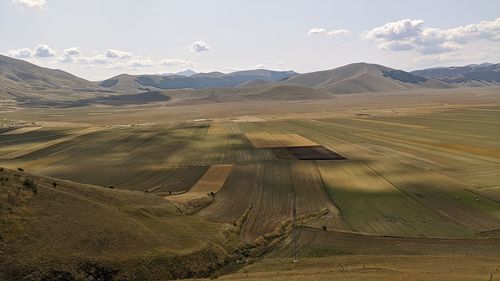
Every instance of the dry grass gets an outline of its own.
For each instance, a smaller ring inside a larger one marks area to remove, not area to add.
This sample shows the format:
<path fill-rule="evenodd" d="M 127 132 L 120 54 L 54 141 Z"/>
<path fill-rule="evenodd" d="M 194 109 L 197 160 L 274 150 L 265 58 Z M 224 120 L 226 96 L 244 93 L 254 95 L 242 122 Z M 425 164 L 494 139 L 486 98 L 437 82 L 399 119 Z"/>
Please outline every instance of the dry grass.
<path fill-rule="evenodd" d="M 196 267 L 196 263 L 203 259 L 209 261 L 195 271 L 201 271 L 217 262 L 218 256 L 212 256 L 206 259 L 196 253 L 220 243 L 219 234 L 223 226 L 202 220 L 196 217 L 183 215 L 185 208 L 180 205 L 163 199 L 155 195 L 142 192 L 133 192 L 80 184 L 46 177 L 35 176 L 22 172 L 4 169 L 0 170 L 0 234 L 3 244 L 0 259 L 0 280 L 22 280 L 30 274 L 32 280 L 57 280 L 53 277 L 41 278 L 53 270 L 77 271 L 78 265 L 90 261 L 104 267 L 111 261 L 118 274 L 135 271 L 139 280 L 166 278 L 177 269 L 158 270 L 168 264 L 177 268 L 179 276 L 188 276 L 189 271 L 181 268 Z M 145 264 L 152 275 L 148 274 L 141 278 L 141 269 Z M 33 180 L 33 185 L 28 189 L 24 183 L 26 179 Z M 163 259 L 163 263 L 153 264 L 156 258 Z M 182 259 L 182 255 L 193 255 L 193 258 Z M 156 275 L 159 271 L 163 271 L 163 275 Z M 90 281 L 95 278 L 83 278 Z"/>

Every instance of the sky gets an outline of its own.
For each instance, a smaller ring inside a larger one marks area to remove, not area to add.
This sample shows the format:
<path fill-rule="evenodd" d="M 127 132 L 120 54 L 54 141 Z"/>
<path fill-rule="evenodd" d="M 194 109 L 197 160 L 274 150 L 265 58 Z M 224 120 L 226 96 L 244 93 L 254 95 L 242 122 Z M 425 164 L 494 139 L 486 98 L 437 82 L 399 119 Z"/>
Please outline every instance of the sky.
<path fill-rule="evenodd" d="M 103 80 L 122 73 L 137 74 L 160 74 L 192 69 L 198 72 L 220 71 L 225 73 L 239 70 L 262 68 L 278 70 L 292 70 L 302 73 L 335 68 L 346 64 L 363 61 L 406 70 L 487 62 L 500 63 L 500 0 L 477 0 L 361 1 L 229 0 L 0 0 L 0 53 L 9 56 L 29 61 L 41 66 L 61 69 L 88 80 Z"/>

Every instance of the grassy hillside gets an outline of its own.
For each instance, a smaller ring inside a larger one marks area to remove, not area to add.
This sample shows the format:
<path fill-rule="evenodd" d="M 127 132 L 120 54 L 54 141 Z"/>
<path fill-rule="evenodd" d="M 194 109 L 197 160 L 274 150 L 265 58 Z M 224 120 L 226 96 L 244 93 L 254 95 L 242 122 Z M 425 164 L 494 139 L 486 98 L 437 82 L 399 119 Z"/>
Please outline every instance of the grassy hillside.
<path fill-rule="evenodd" d="M 56 279 L 65 276 L 92 278 L 99 280 L 122 279 L 134 278 L 154 280 L 202 275 L 212 272 L 229 254 L 229 245 L 222 247 L 219 239 L 222 226 L 204 221 L 198 218 L 186 215 L 186 208 L 153 195 L 141 192 L 133 192 L 79 184 L 0 168 L 0 247 L 2 254 L 0 260 L 0 280 L 18 280 L 28 275 L 27 280 L 71 280 L 69 279 Z"/>

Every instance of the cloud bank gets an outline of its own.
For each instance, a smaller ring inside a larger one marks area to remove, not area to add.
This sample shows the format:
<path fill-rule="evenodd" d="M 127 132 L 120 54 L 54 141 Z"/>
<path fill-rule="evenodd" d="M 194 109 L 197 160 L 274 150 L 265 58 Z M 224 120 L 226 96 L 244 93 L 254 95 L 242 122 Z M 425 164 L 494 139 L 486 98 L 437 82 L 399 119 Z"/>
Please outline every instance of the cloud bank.
<path fill-rule="evenodd" d="M 426 28 L 424 20 L 414 19 L 406 19 L 395 22 L 390 22 L 365 32 L 362 37 L 371 41 L 377 42 L 380 50 L 404 51 L 413 50 L 425 55 L 444 53 L 457 51 L 462 49 L 462 46 L 470 42 L 478 40 L 500 41 L 500 18 L 490 21 L 486 21 L 448 29 L 434 28 Z"/>

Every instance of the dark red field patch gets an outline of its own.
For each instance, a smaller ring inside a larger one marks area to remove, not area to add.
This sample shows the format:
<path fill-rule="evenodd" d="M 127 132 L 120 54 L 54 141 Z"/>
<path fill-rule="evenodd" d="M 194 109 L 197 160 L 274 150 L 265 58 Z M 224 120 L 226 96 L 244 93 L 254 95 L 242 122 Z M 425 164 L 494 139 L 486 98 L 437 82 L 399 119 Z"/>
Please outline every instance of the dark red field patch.
<path fill-rule="evenodd" d="M 322 146 L 309 146 L 305 147 L 289 147 L 285 148 L 297 159 L 302 160 L 341 160 L 345 158 L 339 154 L 328 149 Z"/>

